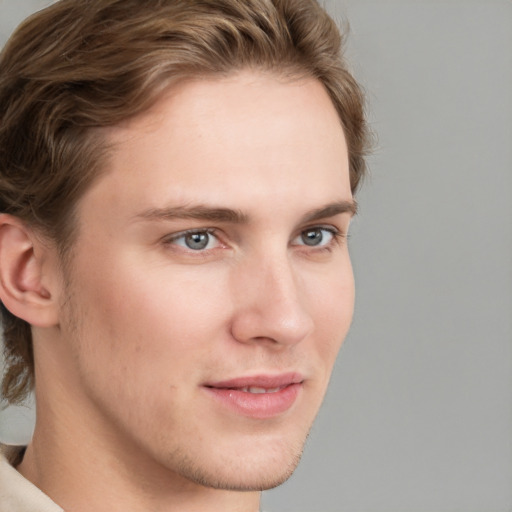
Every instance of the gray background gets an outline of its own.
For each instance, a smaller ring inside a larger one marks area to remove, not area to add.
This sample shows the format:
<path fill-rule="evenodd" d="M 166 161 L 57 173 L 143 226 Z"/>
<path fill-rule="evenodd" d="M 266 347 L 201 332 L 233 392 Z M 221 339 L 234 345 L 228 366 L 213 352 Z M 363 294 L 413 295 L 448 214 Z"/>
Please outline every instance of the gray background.
<path fill-rule="evenodd" d="M 353 327 L 342 349 L 323 410 L 311 434 L 301 466 L 287 484 L 264 495 L 264 509 L 273 512 L 512 512 L 512 91 L 512 2 L 508 0 L 374 0 L 330 1 L 325 4 L 338 19 L 348 17 L 351 27 L 349 50 L 355 72 L 368 91 L 371 121 L 380 141 L 370 161 L 372 172 L 359 196 L 361 213 L 355 222 L 351 241 L 358 293 Z M 23 407 L 0 412 L 0 439 L 18 442 L 30 435 L 32 411 Z M 0 38 L 2 43 L 17 22 L 34 9 L 49 2 L 41 0 L 0 0 Z"/>

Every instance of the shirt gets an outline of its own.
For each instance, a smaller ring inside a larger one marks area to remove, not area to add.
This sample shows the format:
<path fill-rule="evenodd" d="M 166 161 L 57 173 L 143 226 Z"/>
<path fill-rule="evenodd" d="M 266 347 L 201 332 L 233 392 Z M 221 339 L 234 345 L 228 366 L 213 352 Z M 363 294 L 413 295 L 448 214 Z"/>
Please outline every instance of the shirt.
<path fill-rule="evenodd" d="M 20 463 L 24 451 L 22 447 L 17 447 L 0 445 L 0 512 L 64 512 L 63 509 L 56 504 L 46 495 L 17 471 L 14 466 Z"/>

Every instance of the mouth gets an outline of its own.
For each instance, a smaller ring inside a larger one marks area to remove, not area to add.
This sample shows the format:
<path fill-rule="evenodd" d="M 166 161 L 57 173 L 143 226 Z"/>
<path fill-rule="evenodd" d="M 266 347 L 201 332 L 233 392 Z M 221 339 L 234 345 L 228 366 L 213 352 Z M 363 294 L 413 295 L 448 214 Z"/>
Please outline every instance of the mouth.
<path fill-rule="evenodd" d="M 303 387 L 304 379 L 299 373 L 291 373 L 274 376 L 266 375 L 239 378 L 202 385 L 204 390 L 225 409 L 232 413 L 256 419 L 266 419 L 280 416 L 293 407 L 299 398 Z"/>
<path fill-rule="evenodd" d="M 240 391 L 254 394 L 271 393 L 275 393 L 281 391 L 285 386 L 270 388 L 265 388 L 253 386 L 245 386 L 247 387 L 239 388 L 230 388 L 232 389 Z"/>

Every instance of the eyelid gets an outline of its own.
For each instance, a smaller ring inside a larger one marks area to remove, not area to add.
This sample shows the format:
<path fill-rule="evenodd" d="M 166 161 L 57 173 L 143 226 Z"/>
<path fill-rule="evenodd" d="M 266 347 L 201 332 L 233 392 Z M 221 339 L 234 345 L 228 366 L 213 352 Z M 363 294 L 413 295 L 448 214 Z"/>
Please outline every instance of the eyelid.
<path fill-rule="evenodd" d="M 335 224 L 324 223 L 322 224 L 317 224 L 305 225 L 307 226 L 301 228 L 298 234 L 300 234 L 304 232 L 309 230 L 320 229 L 332 232 L 334 234 L 338 234 L 342 236 L 346 235 L 345 234 L 345 231 L 341 228 L 340 227 L 335 225 Z"/>

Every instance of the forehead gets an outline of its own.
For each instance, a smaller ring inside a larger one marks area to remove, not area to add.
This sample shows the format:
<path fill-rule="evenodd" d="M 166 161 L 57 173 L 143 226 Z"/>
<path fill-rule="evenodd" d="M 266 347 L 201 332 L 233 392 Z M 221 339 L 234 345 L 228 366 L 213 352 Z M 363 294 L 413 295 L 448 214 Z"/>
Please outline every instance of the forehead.
<path fill-rule="evenodd" d="M 238 208 L 250 205 L 251 199 L 284 201 L 289 193 L 302 194 L 313 209 L 329 192 L 334 200 L 345 199 L 351 196 L 348 172 L 348 158 L 344 134 L 336 111 L 322 84 L 312 78 L 286 79 L 264 72 L 244 71 L 227 77 L 185 81 L 171 89 L 146 113 L 110 130 L 109 135 L 114 145 L 106 173 L 101 179 L 109 202 L 114 202 L 121 191 L 131 196 L 132 205 L 141 207 L 160 206 L 172 200 L 184 204 L 197 200 L 196 194 L 202 193 L 201 200 Z"/>

